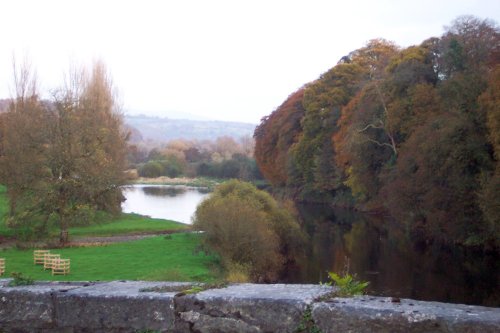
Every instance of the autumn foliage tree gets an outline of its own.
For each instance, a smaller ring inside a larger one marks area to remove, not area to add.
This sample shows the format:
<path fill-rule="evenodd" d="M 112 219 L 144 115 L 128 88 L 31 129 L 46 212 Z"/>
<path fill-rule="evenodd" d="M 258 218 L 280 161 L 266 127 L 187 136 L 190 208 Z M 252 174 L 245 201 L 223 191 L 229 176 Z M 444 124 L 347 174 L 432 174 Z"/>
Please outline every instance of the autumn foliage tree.
<path fill-rule="evenodd" d="M 64 245 L 68 240 L 68 227 L 76 223 L 92 222 L 94 213 L 99 210 L 115 213 L 120 212 L 120 205 L 123 199 L 120 187 L 125 181 L 124 175 L 127 135 L 122 129 L 122 121 L 115 98 L 111 80 L 103 64 L 98 62 L 88 71 L 76 71 L 71 74 L 65 86 L 55 93 L 53 101 L 41 103 L 37 93 L 32 89 L 27 97 L 18 91 L 9 111 L 4 115 L 2 145 L 3 149 L 0 164 L 2 180 L 7 186 L 11 205 L 9 225 L 17 230 L 29 232 L 35 237 L 43 236 L 50 225 L 55 224 L 60 228 L 60 240 Z"/>
<path fill-rule="evenodd" d="M 255 133 L 256 142 L 255 151 L 255 157 L 262 173 L 268 181 L 275 186 L 285 186 L 288 181 L 288 170 L 290 161 L 289 148 L 298 141 L 300 132 L 300 123 L 305 111 L 302 104 L 304 92 L 304 88 L 301 88 L 290 96 L 278 109 L 269 116 L 263 119 L 261 125 L 256 128 Z"/>
<path fill-rule="evenodd" d="M 274 186 L 283 186 L 290 196 L 302 201 L 321 200 L 336 205 L 350 205 L 360 210 L 385 211 L 407 225 L 412 232 L 430 240 L 471 245 L 500 244 L 499 225 L 499 191 L 498 143 L 499 37 L 499 29 L 495 22 L 464 16 L 455 20 L 441 37 L 430 38 L 418 45 L 402 49 L 383 39 L 372 40 L 366 46 L 350 53 L 317 80 L 305 86 L 301 105 L 296 102 L 294 108 L 303 110 L 301 119 L 294 119 L 293 143 L 279 146 L 276 139 L 290 134 L 287 128 L 275 125 L 279 115 L 284 113 L 280 108 L 263 120 L 256 133 L 256 158 L 264 172 Z M 287 169 L 280 161 L 282 155 L 287 157 Z"/>

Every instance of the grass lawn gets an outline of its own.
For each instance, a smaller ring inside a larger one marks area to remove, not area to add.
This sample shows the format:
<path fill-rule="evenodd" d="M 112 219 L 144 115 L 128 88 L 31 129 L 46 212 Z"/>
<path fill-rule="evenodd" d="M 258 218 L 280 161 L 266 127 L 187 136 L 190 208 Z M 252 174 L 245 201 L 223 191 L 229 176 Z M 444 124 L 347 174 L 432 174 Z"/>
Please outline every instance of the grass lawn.
<path fill-rule="evenodd" d="M 122 214 L 119 218 L 111 220 L 110 222 L 80 227 L 73 227 L 69 229 L 69 233 L 70 237 L 97 236 L 105 236 L 122 235 L 142 233 L 154 233 L 169 230 L 178 230 L 187 229 L 190 227 L 185 224 L 173 221 L 161 219 L 157 219 L 135 214 Z"/>
<path fill-rule="evenodd" d="M 0 251 L 0 257 L 6 258 L 6 272 L 5 277 L 9 277 L 11 272 L 19 272 L 36 280 L 75 281 L 142 280 L 191 281 L 212 282 L 217 278 L 215 273 L 209 268 L 216 263 L 216 258 L 196 251 L 200 235 L 196 234 L 179 233 L 166 236 L 159 236 L 130 242 L 118 243 L 102 246 L 65 248 L 51 250 L 51 252 L 61 254 L 61 258 L 71 258 L 71 273 L 66 276 L 52 276 L 50 270 L 44 271 L 42 266 L 33 264 L 33 250 L 20 250 L 13 248 Z"/>

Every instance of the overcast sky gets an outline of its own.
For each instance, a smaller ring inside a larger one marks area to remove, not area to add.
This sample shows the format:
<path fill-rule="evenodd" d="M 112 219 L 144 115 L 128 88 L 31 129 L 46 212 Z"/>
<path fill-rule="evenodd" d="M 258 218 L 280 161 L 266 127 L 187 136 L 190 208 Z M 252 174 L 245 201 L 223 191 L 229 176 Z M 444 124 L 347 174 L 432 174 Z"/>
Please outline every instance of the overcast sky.
<path fill-rule="evenodd" d="M 431 36 L 441 36 L 444 26 L 460 15 L 468 14 L 500 21 L 500 0 L 351 0 L 337 1 L 302 0 L 253 0 L 249 1 L 229 0 L 128 1 L 92 0 L 1 0 L 0 5 L 0 98 L 7 98 L 10 94 L 13 53 L 20 59 L 27 53 L 37 71 L 42 90 L 46 93 L 60 85 L 71 64 L 89 64 L 94 59 L 101 59 L 107 64 L 119 92 L 125 113 L 167 116 L 175 112 L 184 112 L 212 119 L 241 121 L 256 123 L 282 103 L 289 94 L 335 65 L 342 56 L 362 46 L 370 39 L 381 37 L 391 40 L 402 46 L 417 44 Z"/>

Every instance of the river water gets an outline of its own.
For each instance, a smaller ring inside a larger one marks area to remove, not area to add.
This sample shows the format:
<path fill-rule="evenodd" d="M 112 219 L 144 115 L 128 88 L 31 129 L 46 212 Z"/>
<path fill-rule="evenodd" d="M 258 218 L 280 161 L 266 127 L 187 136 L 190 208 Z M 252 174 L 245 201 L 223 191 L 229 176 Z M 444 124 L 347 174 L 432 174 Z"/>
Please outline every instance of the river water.
<path fill-rule="evenodd" d="M 298 259 L 298 265 L 289 269 L 284 281 L 290 283 L 317 283 L 327 281 L 327 271 L 341 273 L 347 270 L 361 280 L 369 281 L 368 293 L 376 295 L 493 306 L 500 306 L 500 255 L 496 253 L 482 253 L 411 240 L 401 225 L 387 217 L 371 216 L 344 210 L 332 209 L 325 205 L 298 205 L 298 209 L 304 228 L 309 236 L 309 243 L 302 258 Z M 123 192 L 127 200 L 123 205 L 124 212 L 132 212 L 157 218 L 162 218 L 189 223 L 197 205 L 207 196 L 206 190 L 180 186 L 165 186 L 134 185 Z"/>
<path fill-rule="evenodd" d="M 298 208 L 304 225 L 310 237 L 310 242 L 299 268 L 290 272 L 287 282 L 315 283 L 326 280 L 327 271 L 342 273 L 348 268 L 349 272 L 356 275 L 360 280 L 369 281 L 368 293 L 373 295 L 392 296 L 415 299 L 494 306 L 500 306 L 500 255 L 496 253 L 486 253 L 470 250 L 466 251 L 459 247 L 446 247 L 441 245 L 412 240 L 402 226 L 388 217 L 374 216 L 338 209 L 332 209 L 324 205 L 299 205 Z"/>
<path fill-rule="evenodd" d="M 123 192 L 126 200 L 122 205 L 122 211 L 126 213 L 135 213 L 152 217 L 172 220 L 188 224 L 191 224 L 191 218 L 195 211 L 197 206 L 208 194 L 208 189 L 183 186 L 157 185 L 133 185 L 125 188 Z"/>

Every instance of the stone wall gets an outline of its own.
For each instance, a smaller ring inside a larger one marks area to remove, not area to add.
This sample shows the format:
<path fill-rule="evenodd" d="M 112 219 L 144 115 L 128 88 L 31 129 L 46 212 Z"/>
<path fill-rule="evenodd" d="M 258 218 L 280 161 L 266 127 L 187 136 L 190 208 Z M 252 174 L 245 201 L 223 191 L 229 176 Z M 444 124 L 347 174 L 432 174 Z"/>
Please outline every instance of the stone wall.
<path fill-rule="evenodd" d="M 8 280 L 0 280 L 0 332 L 53 332 L 57 333 L 96 332 L 246 332 L 445 332 L 500 332 L 500 309 L 483 307 L 367 296 L 350 298 L 340 298 L 332 297 L 333 288 L 319 285 L 289 285 L 277 284 L 271 285 L 237 284 L 217 289 L 212 289 L 191 293 L 187 290 L 195 291 L 189 283 L 118 281 L 102 283 L 41 283 L 31 286 L 7 287 Z"/>

